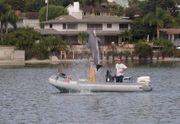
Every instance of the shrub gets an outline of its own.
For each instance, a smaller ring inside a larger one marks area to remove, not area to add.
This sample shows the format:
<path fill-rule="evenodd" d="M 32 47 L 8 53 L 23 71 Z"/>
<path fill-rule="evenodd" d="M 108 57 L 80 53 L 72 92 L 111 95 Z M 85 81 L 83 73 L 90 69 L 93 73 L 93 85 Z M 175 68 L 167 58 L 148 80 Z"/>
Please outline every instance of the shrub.
<path fill-rule="evenodd" d="M 153 53 L 153 51 L 150 45 L 144 42 L 140 42 L 136 44 L 135 47 L 135 53 L 139 58 L 140 60 L 142 58 L 147 59 L 148 57 L 152 57 Z"/>
<path fill-rule="evenodd" d="M 176 57 L 180 57 L 180 49 L 176 49 L 174 53 L 175 58 Z"/>
<path fill-rule="evenodd" d="M 16 46 L 17 49 L 24 50 L 30 48 L 34 45 L 35 41 L 40 39 L 40 34 L 39 34 L 36 32 L 31 28 L 20 28 L 13 32 L 11 32 L 7 34 L 3 43 L 5 45 L 12 45 Z"/>
<path fill-rule="evenodd" d="M 32 48 L 29 48 L 25 50 L 25 56 L 26 60 L 34 58 L 42 60 L 44 59 L 48 59 L 49 57 L 49 53 L 47 47 L 45 47 L 45 46 L 42 41 L 41 43 L 35 44 L 34 45 Z"/>
<path fill-rule="evenodd" d="M 167 56 L 169 56 L 167 57 L 173 56 L 173 43 L 171 41 L 163 39 L 153 39 L 152 41 L 154 45 L 162 46 L 162 50 L 161 50 L 163 58 Z"/>
<path fill-rule="evenodd" d="M 48 48 L 50 48 L 48 49 L 52 52 L 56 52 L 63 51 L 67 49 L 67 43 L 59 36 L 49 36 L 43 39 L 44 45 Z"/>

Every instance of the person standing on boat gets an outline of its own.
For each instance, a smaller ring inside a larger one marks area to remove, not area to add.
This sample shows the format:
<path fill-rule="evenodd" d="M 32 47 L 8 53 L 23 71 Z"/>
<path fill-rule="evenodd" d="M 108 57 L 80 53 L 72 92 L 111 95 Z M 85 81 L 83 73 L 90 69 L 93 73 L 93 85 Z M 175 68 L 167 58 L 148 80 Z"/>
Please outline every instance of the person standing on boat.
<path fill-rule="evenodd" d="M 117 62 L 116 67 L 115 65 L 116 71 L 116 82 L 123 82 L 124 75 L 124 71 L 128 68 L 127 67 L 125 64 L 124 65 L 122 61 L 124 61 L 122 59 L 118 59 Z"/>

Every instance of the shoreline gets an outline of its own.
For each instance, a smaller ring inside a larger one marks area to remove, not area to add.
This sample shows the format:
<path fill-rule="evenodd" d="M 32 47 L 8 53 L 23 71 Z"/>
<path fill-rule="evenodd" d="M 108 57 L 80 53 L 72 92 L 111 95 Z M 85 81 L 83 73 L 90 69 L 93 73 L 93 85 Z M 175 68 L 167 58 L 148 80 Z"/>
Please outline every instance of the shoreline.
<path fill-rule="evenodd" d="M 0 60 L 0 66 L 8 66 L 25 65 L 31 64 L 33 65 L 40 64 L 44 65 L 42 64 L 47 64 L 56 65 L 62 63 L 80 62 L 87 62 L 90 60 L 88 59 L 69 59 L 57 60 L 53 61 L 50 59 L 40 60 L 36 59 L 32 59 L 30 60 L 20 61 L 4 60 Z M 159 62 L 180 62 L 180 58 L 168 58 L 156 60 L 158 59 L 154 58 L 153 58 L 152 62 L 154 63 Z M 106 63 L 107 62 L 113 62 L 113 60 L 101 60 L 101 61 Z M 134 63 L 138 62 L 138 59 L 134 59 Z M 129 60 L 128 58 L 128 62 L 131 62 L 130 58 Z M 150 61 L 148 60 L 147 60 L 148 62 Z"/>
<path fill-rule="evenodd" d="M 45 60 L 43 60 L 31 59 L 33 60 L 29 60 L 25 61 L 25 64 L 50 64 L 54 65 L 62 63 L 66 63 L 77 62 L 87 62 L 90 60 L 88 59 L 66 59 L 53 61 L 49 59 Z M 180 62 L 180 58 L 168 58 L 156 60 L 158 59 L 154 58 L 153 58 L 152 62 L 156 63 L 159 62 Z M 114 61 L 112 60 L 101 60 L 101 62 L 105 63 L 112 62 Z M 134 59 L 134 63 L 138 62 L 138 59 Z M 128 61 L 128 62 L 132 62 L 129 58 Z M 150 62 L 149 60 L 146 61 Z"/>

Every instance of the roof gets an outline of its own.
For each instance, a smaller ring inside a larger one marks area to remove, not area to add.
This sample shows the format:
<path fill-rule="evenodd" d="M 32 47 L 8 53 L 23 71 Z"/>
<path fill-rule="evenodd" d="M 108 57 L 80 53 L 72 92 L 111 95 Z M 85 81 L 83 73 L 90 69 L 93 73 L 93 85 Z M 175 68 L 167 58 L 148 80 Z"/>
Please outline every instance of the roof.
<path fill-rule="evenodd" d="M 120 18 L 122 17 L 112 16 L 93 16 L 91 15 L 87 16 L 83 16 L 83 18 L 82 19 L 78 19 L 70 15 L 63 15 L 65 16 L 61 16 L 56 18 L 55 19 L 44 22 L 46 24 L 52 23 L 50 24 L 59 23 L 98 23 L 96 24 L 100 23 L 98 24 L 103 23 L 127 23 L 131 22 L 131 20 Z"/>
<path fill-rule="evenodd" d="M 159 31 L 164 32 L 168 34 L 180 34 L 180 28 L 172 28 L 164 29 L 166 28 L 162 29 L 159 29 Z"/>
<path fill-rule="evenodd" d="M 26 12 L 16 11 L 16 16 L 19 18 L 23 18 L 34 19 L 38 19 L 38 12 Z"/>
<path fill-rule="evenodd" d="M 54 29 L 41 29 L 37 30 L 39 32 L 43 35 L 61 35 L 70 36 L 77 35 L 81 32 L 84 32 L 82 31 L 58 31 Z M 101 31 L 96 30 L 96 34 L 99 36 L 105 35 L 106 36 L 113 36 L 121 34 L 123 31 L 105 31 L 99 30 Z"/>

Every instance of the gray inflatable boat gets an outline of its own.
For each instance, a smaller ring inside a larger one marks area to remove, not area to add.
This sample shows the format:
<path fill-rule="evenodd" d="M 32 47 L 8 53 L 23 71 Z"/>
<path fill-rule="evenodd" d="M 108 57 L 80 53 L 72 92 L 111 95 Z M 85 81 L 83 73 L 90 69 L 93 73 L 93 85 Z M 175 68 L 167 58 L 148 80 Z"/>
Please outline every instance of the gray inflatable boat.
<path fill-rule="evenodd" d="M 68 79 L 65 75 L 61 75 L 57 74 L 56 75 L 52 75 L 49 79 L 49 83 L 55 87 L 61 91 L 59 92 L 80 92 L 84 91 L 93 92 L 127 92 L 144 91 L 151 91 L 152 89 L 152 88 L 150 84 L 150 77 L 148 76 L 142 76 L 137 78 L 137 82 L 135 83 L 127 82 L 123 83 L 107 82 L 98 82 L 94 83 L 90 82 L 86 81 L 88 80 L 82 79 L 78 81 L 74 81 L 70 79 Z"/>

